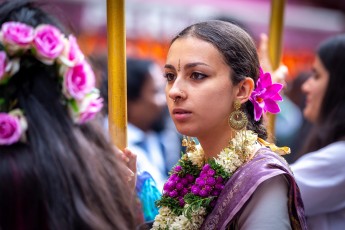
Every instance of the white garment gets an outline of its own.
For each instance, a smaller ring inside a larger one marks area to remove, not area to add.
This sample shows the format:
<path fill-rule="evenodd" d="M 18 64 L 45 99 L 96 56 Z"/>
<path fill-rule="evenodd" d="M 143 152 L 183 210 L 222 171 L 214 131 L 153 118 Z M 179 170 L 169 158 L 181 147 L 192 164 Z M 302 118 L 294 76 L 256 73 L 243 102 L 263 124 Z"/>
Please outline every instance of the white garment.
<path fill-rule="evenodd" d="M 167 178 L 166 170 L 165 165 L 164 156 L 162 152 L 162 147 L 160 142 L 157 133 L 150 131 L 144 132 L 132 124 L 128 122 L 127 136 L 128 134 L 128 148 L 133 152 L 137 154 L 137 167 L 138 173 L 146 171 L 150 173 L 157 185 L 158 190 L 162 192 L 163 185 Z M 145 143 L 147 149 L 143 148 L 141 144 Z"/>
<path fill-rule="evenodd" d="M 291 166 L 293 172 L 297 183 L 300 189 L 305 209 L 308 225 L 311 230 L 341 230 L 345 229 L 345 141 L 340 141 L 331 144 L 317 151 L 309 153 L 303 156 Z"/>
<path fill-rule="evenodd" d="M 241 215 L 238 222 L 238 226 L 240 230 L 290 230 L 291 228 L 288 209 L 288 185 L 287 181 L 284 176 L 278 175 L 260 184 L 252 196 Z"/>

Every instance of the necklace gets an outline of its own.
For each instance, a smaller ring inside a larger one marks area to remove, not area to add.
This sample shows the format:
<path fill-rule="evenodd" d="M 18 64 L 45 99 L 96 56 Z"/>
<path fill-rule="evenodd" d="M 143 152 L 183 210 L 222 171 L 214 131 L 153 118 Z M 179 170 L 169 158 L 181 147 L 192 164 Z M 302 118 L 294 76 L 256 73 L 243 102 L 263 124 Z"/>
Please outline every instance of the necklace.
<path fill-rule="evenodd" d="M 152 229 L 162 230 L 169 229 L 199 229 L 204 221 L 206 216 L 211 212 L 215 205 L 218 197 L 229 179 L 238 168 L 249 160 L 251 155 L 255 149 L 258 137 L 257 134 L 249 130 L 243 130 L 236 133 L 235 137 L 229 141 L 229 146 L 225 147 L 216 157 L 205 162 L 204 152 L 201 146 L 196 144 L 194 148 L 187 148 L 185 155 L 184 153 L 176 166 L 170 171 L 170 176 L 164 186 L 162 198 L 156 202 L 156 206 L 160 207 L 159 212 L 155 219 Z"/>

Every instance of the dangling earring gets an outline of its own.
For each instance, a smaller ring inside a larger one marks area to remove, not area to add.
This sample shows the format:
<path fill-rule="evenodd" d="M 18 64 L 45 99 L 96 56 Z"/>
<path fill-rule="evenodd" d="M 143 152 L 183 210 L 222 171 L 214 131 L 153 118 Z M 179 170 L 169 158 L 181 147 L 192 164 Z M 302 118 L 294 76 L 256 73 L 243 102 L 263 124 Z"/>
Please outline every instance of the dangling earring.
<path fill-rule="evenodd" d="M 235 100 L 234 105 L 235 110 L 230 114 L 228 122 L 230 127 L 236 132 L 235 135 L 240 135 L 239 138 L 242 139 L 241 143 L 234 142 L 233 143 L 231 139 L 229 142 L 229 146 L 235 150 L 235 151 L 243 161 L 247 161 L 249 156 L 246 152 L 245 150 L 245 146 L 247 142 L 246 132 L 241 130 L 245 130 L 248 122 L 248 118 L 244 112 L 240 110 L 241 105 L 239 101 Z M 235 145 L 233 144 L 236 143 Z"/>
<path fill-rule="evenodd" d="M 247 125 L 248 121 L 248 119 L 246 115 L 243 111 L 240 110 L 241 105 L 239 101 L 235 100 L 234 105 L 235 110 L 230 114 L 228 122 L 230 127 L 236 131 L 239 131 L 245 129 Z"/>
<path fill-rule="evenodd" d="M 188 136 L 186 137 L 187 136 L 183 136 L 182 142 L 182 146 L 185 147 L 186 147 L 186 152 L 192 152 L 196 151 L 196 144 L 194 140 Z"/>

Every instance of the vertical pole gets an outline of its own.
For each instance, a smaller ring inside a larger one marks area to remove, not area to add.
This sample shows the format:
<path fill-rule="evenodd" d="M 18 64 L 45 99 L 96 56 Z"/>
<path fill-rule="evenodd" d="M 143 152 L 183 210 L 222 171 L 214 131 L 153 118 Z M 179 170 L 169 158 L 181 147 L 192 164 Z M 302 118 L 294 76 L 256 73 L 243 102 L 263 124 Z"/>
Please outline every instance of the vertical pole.
<path fill-rule="evenodd" d="M 285 0 L 271 0 L 271 13 L 270 22 L 268 48 L 270 61 L 273 71 L 279 67 L 281 61 L 282 51 L 282 36 L 284 20 L 284 12 Z M 267 126 L 268 136 L 268 141 L 272 143 L 275 142 L 275 115 L 268 113 L 268 122 Z"/>
<path fill-rule="evenodd" d="M 107 30 L 108 52 L 108 90 L 109 112 L 108 110 L 109 118 L 109 130 L 111 139 L 118 148 L 123 149 L 127 146 L 127 98 L 126 75 L 126 54 L 125 47 L 126 49 L 125 11 L 125 0 L 107 0 Z"/>

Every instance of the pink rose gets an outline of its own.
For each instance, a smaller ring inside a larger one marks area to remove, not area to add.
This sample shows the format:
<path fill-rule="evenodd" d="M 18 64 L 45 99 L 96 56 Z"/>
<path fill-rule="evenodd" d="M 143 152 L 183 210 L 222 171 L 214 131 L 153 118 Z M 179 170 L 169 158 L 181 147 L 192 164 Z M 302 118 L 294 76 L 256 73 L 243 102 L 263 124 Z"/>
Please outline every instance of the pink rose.
<path fill-rule="evenodd" d="M 0 145 L 10 145 L 19 141 L 21 137 L 22 131 L 19 118 L 15 116 L 10 115 L 6 113 L 0 113 Z"/>
<path fill-rule="evenodd" d="M 91 91 L 95 86 L 95 76 L 93 70 L 92 70 L 90 65 L 85 61 L 84 61 L 71 68 L 68 68 L 64 76 L 64 92 L 67 98 L 73 98 L 77 100 L 79 100 L 83 99 L 85 95 L 91 92 Z"/>
<path fill-rule="evenodd" d="M 51 64 L 55 61 L 53 60 L 58 57 L 62 52 L 64 48 L 63 35 L 60 31 L 60 30 L 55 27 L 51 25 L 41 25 L 36 28 L 35 33 L 35 37 L 33 43 L 36 52 L 37 58 L 46 64 Z"/>
<path fill-rule="evenodd" d="M 30 26 L 20 22 L 6 22 L 2 24 L 1 33 L 1 39 L 3 43 L 6 47 L 10 48 L 9 52 L 13 53 L 17 51 L 17 50 L 26 49 L 30 47 L 30 45 L 34 38 L 34 29 Z"/>
<path fill-rule="evenodd" d="M 77 42 L 76 38 L 72 35 L 69 35 L 68 40 L 66 38 L 65 43 L 65 48 L 61 56 L 60 57 L 60 61 L 69 67 L 72 67 L 81 62 L 84 60 L 84 56 L 77 43 Z"/>
<path fill-rule="evenodd" d="M 19 59 L 17 58 L 12 59 L 11 61 L 9 60 L 5 51 L 0 51 L 0 84 L 8 82 L 5 80 L 7 79 L 15 74 L 19 69 Z"/>
<path fill-rule="evenodd" d="M 80 123 L 81 124 L 91 120 L 94 119 L 94 118 L 98 112 L 100 112 L 103 106 L 103 98 L 98 97 L 98 94 L 96 99 L 96 97 L 86 97 L 84 101 L 81 103 L 79 119 L 78 123 Z"/>
<path fill-rule="evenodd" d="M 95 117 L 98 112 L 100 112 L 103 106 L 103 98 L 101 98 L 98 90 L 94 89 L 90 94 L 86 95 L 84 99 L 83 100 L 78 102 L 74 101 L 73 101 L 69 104 L 69 108 L 75 123 L 82 124 L 91 120 Z"/>
<path fill-rule="evenodd" d="M 4 77 L 5 79 L 5 77 L 7 70 L 7 57 L 6 52 L 2 51 L 0 51 L 0 82 Z"/>

